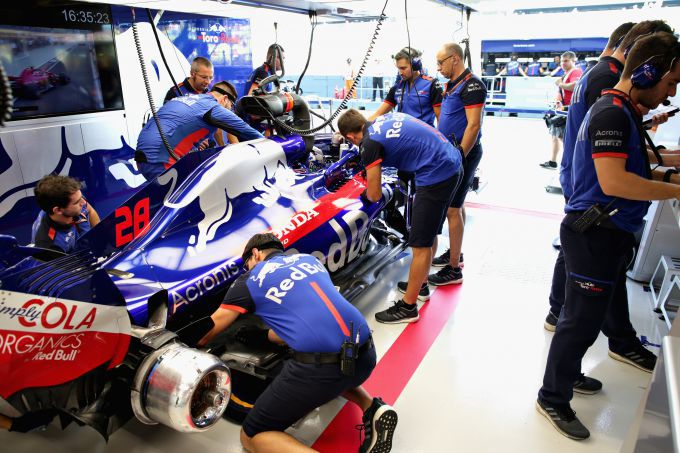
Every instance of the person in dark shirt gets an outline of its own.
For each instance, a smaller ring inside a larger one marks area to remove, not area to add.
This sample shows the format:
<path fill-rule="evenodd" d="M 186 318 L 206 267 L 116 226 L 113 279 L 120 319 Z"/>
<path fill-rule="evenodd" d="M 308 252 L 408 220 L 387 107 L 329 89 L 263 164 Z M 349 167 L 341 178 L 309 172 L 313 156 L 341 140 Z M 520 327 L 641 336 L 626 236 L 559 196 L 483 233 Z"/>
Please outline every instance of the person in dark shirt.
<path fill-rule="evenodd" d="M 437 63 L 441 74 L 449 79 L 446 85 L 438 129 L 456 148 L 463 158 L 463 177 L 447 210 L 447 216 L 449 232 L 449 249 L 433 260 L 433 265 L 442 269 L 428 277 L 428 283 L 437 286 L 463 283 L 463 277 L 460 258 L 464 231 L 463 205 L 483 153 L 481 142 L 481 128 L 487 92 L 485 84 L 465 67 L 462 47 L 455 43 L 447 43 L 437 52 Z"/>
<path fill-rule="evenodd" d="M 350 142 L 360 147 L 361 158 L 366 169 L 367 187 L 361 197 L 366 203 L 379 201 L 382 196 L 382 167 L 393 167 L 400 171 L 413 173 L 417 189 L 411 212 L 412 219 L 408 242 L 413 254 L 408 281 L 405 286 L 402 300 L 396 301 L 393 306 L 375 315 L 377 322 L 394 324 L 418 321 L 419 315 L 416 303 L 418 299 L 424 301 L 429 299 L 429 291 L 426 281 L 432 259 L 435 240 L 443 225 L 447 208 L 450 204 L 460 181 L 462 165 L 462 156 L 440 132 L 420 120 L 404 113 L 392 113 L 380 116 L 372 123 L 368 122 L 358 110 L 351 109 L 341 115 L 338 121 L 339 132 Z"/>
<path fill-rule="evenodd" d="M 164 99 L 164 104 L 175 97 L 193 94 L 204 94 L 208 92 L 210 84 L 214 77 L 214 69 L 211 61 L 203 57 L 196 57 L 192 62 L 190 72 L 190 76 L 186 78 L 178 84 L 179 92 L 175 85 L 169 89 Z"/>
<path fill-rule="evenodd" d="M 250 75 L 245 85 L 243 96 L 249 95 L 256 89 L 260 87 L 260 82 L 270 76 L 282 70 L 285 56 L 283 47 L 277 44 L 273 44 L 269 46 L 266 57 L 266 61 L 260 66 L 254 69 Z M 271 91 L 273 87 L 273 83 L 269 83 L 263 88 L 267 91 Z"/>
<path fill-rule="evenodd" d="M 182 96 L 173 99 L 159 109 L 158 114 L 161 125 L 174 155 L 170 154 L 164 144 L 155 121 L 149 121 L 142 130 L 138 139 L 135 157 L 140 171 L 148 181 L 154 179 L 175 163 L 175 161 L 193 150 L 200 150 L 207 146 L 207 140 L 218 128 L 226 131 L 242 140 L 252 140 L 264 137 L 232 112 L 232 96 L 228 90 L 230 85 L 226 82 L 219 82 L 213 86 L 208 94 Z"/>
<path fill-rule="evenodd" d="M 240 314 L 253 313 L 259 316 L 270 329 L 249 328 L 238 335 L 260 343 L 273 342 L 287 345 L 294 351 L 291 358 L 285 361 L 281 372 L 259 397 L 243 423 L 241 441 L 246 450 L 252 452 L 265 451 L 292 452 L 312 451 L 283 431 L 314 409 L 342 395 L 362 408 L 365 437 L 359 452 L 390 452 L 397 419 L 396 411 L 379 398 L 372 398 L 361 385 L 370 375 L 376 364 L 376 354 L 369 327 L 360 312 L 337 291 L 326 269 L 315 257 L 307 254 L 283 255 L 284 246 L 276 236 L 270 233 L 254 235 L 245 246 L 242 259 L 246 272 L 237 279 L 227 293 L 220 308 L 211 316 L 213 327 L 198 343 L 204 345 L 232 324 Z M 341 351 L 345 342 L 355 343 L 356 360 L 354 373 L 343 373 L 340 363 Z"/>
<path fill-rule="evenodd" d="M 394 109 L 398 112 L 406 113 L 413 117 L 417 118 L 434 127 L 435 121 L 439 117 L 442 99 L 442 88 L 438 81 L 422 73 L 421 52 L 407 47 L 401 50 L 394 55 L 395 64 L 402 78 L 392 86 L 382 104 L 367 120 L 372 121 Z"/>
<path fill-rule="evenodd" d="M 36 200 L 41 210 L 32 227 L 32 241 L 35 246 L 55 250 L 66 253 L 72 253 L 76 248 L 78 239 L 84 234 L 99 223 L 99 216 L 95 209 L 87 203 L 82 194 L 80 182 L 68 176 L 54 175 L 47 175 L 38 182 L 34 190 Z"/>
<path fill-rule="evenodd" d="M 625 23 L 619 26 L 611 35 L 598 63 L 577 82 L 568 115 L 564 139 L 564 148 L 560 168 L 560 183 L 567 203 L 573 192 L 572 185 L 572 163 L 577 134 L 587 112 L 599 97 L 604 89 L 612 88 L 619 81 L 625 60 L 624 49 L 632 45 L 639 37 L 649 35 L 652 30 L 666 31 L 670 32 L 671 28 L 662 21 L 643 21 L 638 24 L 632 23 Z M 564 293 L 566 281 L 563 252 L 560 250 L 556 259 L 549 299 L 550 309 L 544 323 L 545 330 L 554 331 L 564 302 Z"/>
<path fill-rule="evenodd" d="M 544 73 L 544 69 L 539 61 L 539 57 L 533 57 L 533 61 L 528 65 L 526 71 L 526 75 L 532 77 L 542 76 Z"/>
<path fill-rule="evenodd" d="M 680 178 L 676 169 L 651 171 L 642 130 L 642 115 L 676 94 L 677 85 L 680 81 L 680 43 L 671 33 L 659 32 L 637 40 L 628 56 L 619 82 L 611 89 L 605 90 L 586 115 L 577 135 L 573 159 L 572 193 L 565 209 L 566 215 L 561 223 L 560 234 L 567 275 L 565 301 L 549 351 L 542 387 L 538 393 L 537 409 L 564 436 L 577 440 L 587 439 L 591 434 L 576 416 L 570 405 L 573 393 L 594 394 L 601 390 L 602 382 L 581 373 L 582 360 L 601 330 L 609 337 L 609 356 L 651 374 L 656 363 L 656 356 L 642 345 L 629 319 L 626 285 L 626 270 L 630 251 L 635 242 L 634 233 L 641 229 L 650 200 L 680 199 Z"/>

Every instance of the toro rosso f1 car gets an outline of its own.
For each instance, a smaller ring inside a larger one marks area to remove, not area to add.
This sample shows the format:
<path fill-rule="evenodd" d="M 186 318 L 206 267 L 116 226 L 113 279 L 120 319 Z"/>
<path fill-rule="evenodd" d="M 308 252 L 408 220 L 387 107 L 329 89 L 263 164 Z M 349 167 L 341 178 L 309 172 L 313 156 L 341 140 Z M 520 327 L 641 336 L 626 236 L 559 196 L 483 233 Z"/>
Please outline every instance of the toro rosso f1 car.
<path fill-rule="evenodd" d="M 54 409 L 60 416 L 63 427 L 73 421 L 93 427 L 106 437 L 133 415 L 146 424 L 161 423 L 183 432 L 206 430 L 220 418 L 230 400 L 231 377 L 229 366 L 253 374 L 266 372 L 255 361 L 234 359 L 238 354 L 227 339 L 222 349 L 198 350 L 183 344 L 176 333 L 217 309 L 226 290 L 242 271 L 241 253 L 247 240 L 255 233 L 271 231 L 281 239 L 288 251 L 311 253 L 327 266 L 344 295 L 351 299 L 375 279 L 380 269 L 404 253 L 403 234 L 390 227 L 390 219 L 399 215 L 392 202 L 396 178 L 384 176 L 382 200 L 368 205 L 359 199 L 366 183 L 356 150 L 346 154 L 340 159 L 313 172 L 308 164 L 312 138 L 293 135 L 273 137 L 186 155 L 157 179 L 149 182 L 80 240 L 78 251 L 68 256 L 42 249 L 21 246 L 11 236 L 0 236 L 0 413 L 11 418 Z M 265 95 L 261 101 L 290 106 L 290 94 Z M 293 95 L 298 115 L 305 113 L 304 101 Z"/>

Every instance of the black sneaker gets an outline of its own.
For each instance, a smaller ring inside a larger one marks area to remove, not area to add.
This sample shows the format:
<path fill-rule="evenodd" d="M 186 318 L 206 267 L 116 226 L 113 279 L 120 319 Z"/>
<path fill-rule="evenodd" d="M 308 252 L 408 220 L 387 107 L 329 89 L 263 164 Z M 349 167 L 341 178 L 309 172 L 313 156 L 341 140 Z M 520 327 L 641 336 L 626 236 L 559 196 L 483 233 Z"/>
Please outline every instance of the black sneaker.
<path fill-rule="evenodd" d="M 421 301 L 425 302 L 430 299 L 430 291 L 427 283 L 423 283 L 420 290 L 417 298 Z M 408 282 L 404 281 L 400 281 L 397 285 L 398 290 L 402 293 L 406 293 Z"/>
<path fill-rule="evenodd" d="M 589 431 L 578 419 L 575 413 L 568 404 L 558 406 L 537 399 L 536 406 L 537 411 L 546 417 L 557 431 L 569 438 L 576 440 L 582 440 L 587 439 L 590 435 Z"/>
<path fill-rule="evenodd" d="M 558 320 L 558 316 L 557 318 L 552 312 L 549 312 L 544 322 L 544 329 L 551 332 L 555 332 Z"/>
<path fill-rule="evenodd" d="M 462 271 L 459 267 L 454 269 L 450 264 L 443 267 L 436 273 L 428 275 L 428 283 L 432 285 L 439 286 L 455 284 L 459 284 L 463 282 L 463 278 Z"/>
<path fill-rule="evenodd" d="M 359 425 L 359 429 L 364 430 L 364 439 L 359 448 L 359 453 L 390 453 L 392 446 L 392 439 L 398 420 L 398 416 L 395 410 L 379 398 L 374 398 L 372 404 L 363 415 L 362 419 L 363 425 Z"/>
<path fill-rule="evenodd" d="M 443 267 L 450 263 L 450 249 L 445 250 L 440 256 L 436 257 L 432 260 L 432 267 Z M 459 258 L 459 267 L 463 268 L 464 264 L 464 257 L 462 252 Z"/>
<path fill-rule="evenodd" d="M 602 384 L 599 380 L 592 378 L 586 376 L 582 373 L 575 383 L 574 382 L 573 391 L 577 393 L 590 395 L 598 393 L 602 388 Z"/>
<path fill-rule="evenodd" d="M 538 165 L 542 167 L 542 168 L 551 169 L 556 169 L 557 167 L 557 162 L 555 161 L 548 161 L 541 163 Z"/>
<path fill-rule="evenodd" d="M 617 353 L 609 350 L 608 355 L 614 359 L 631 365 L 641 370 L 651 373 L 653 372 L 657 359 L 656 355 L 655 355 L 640 344 L 634 349 L 625 353 Z"/>
<path fill-rule="evenodd" d="M 432 266 L 435 267 L 443 267 L 448 264 L 449 264 L 450 260 L 450 249 L 448 249 L 440 255 L 436 257 L 432 260 Z"/>
<path fill-rule="evenodd" d="M 390 324 L 416 322 L 419 318 L 418 310 L 415 304 L 413 305 L 407 304 L 402 300 L 393 303 L 393 306 L 385 310 L 375 314 L 375 318 L 378 322 Z"/>

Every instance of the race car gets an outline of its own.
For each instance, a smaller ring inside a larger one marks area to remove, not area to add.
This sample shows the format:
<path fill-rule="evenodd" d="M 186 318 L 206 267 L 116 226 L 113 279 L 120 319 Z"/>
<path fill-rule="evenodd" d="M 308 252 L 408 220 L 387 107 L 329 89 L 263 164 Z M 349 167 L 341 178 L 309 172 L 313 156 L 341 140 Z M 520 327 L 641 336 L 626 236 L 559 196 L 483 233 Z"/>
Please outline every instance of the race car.
<path fill-rule="evenodd" d="M 13 417 L 56 409 L 64 426 L 73 421 L 91 426 L 106 437 L 133 415 L 146 424 L 161 423 L 183 432 L 200 431 L 211 427 L 230 404 L 231 378 L 229 367 L 265 378 L 277 358 L 266 351 L 267 361 L 225 336 L 223 343 L 202 351 L 183 344 L 177 334 L 190 330 L 218 307 L 226 290 L 243 271 L 240 255 L 247 240 L 255 233 L 270 231 L 279 237 L 289 253 L 312 253 L 327 267 L 341 291 L 351 300 L 374 281 L 381 269 L 400 257 L 405 247 L 404 234 L 389 225 L 400 215 L 393 202 L 397 177 L 384 176 L 382 200 L 366 204 L 359 197 L 367 185 L 356 149 L 344 154 L 341 159 L 312 172 L 308 161 L 314 138 L 288 134 L 187 155 L 155 180 L 149 182 L 80 240 L 78 251 L 68 256 L 41 249 L 20 246 L 13 237 L 0 236 L 0 414 Z M 309 124 L 308 119 L 299 121 L 306 111 L 302 99 L 290 94 L 266 95 L 253 104 L 277 113 L 294 112 L 291 124 Z"/>
<path fill-rule="evenodd" d="M 19 76 L 9 76 L 12 92 L 16 97 L 26 99 L 37 99 L 45 92 L 56 87 L 66 85 L 70 82 L 70 78 L 63 72 L 58 73 L 43 69 L 44 65 L 39 68 L 30 66 L 22 70 Z"/>

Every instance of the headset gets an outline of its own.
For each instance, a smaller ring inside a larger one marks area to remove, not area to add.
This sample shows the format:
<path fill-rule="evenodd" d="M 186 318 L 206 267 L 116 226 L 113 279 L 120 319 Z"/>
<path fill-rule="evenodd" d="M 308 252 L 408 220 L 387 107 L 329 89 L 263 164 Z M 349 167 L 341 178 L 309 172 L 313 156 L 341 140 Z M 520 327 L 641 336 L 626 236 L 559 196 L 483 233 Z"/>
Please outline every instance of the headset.
<path fill-rule="evenodd" d="M 399 59 L 404 58 L 410 60 L 411 66 L 412 71 L 422 71 L 423 67 L 422 65 L 422 61 L 420 57 L 422 53 L 414 49 L 409 49 L 409 47 L 405 47 L 396 54 L 392 56 L 393 60 L 399 57 Z M 400 54 L 405 55 L 404 57 L 401 57 Z"/>
<path fill-rule="evenodd" d="M 663 77 L 669 73 L 680 56 L 680 44 L 676 43 L 669 51 L 663 54 L 653 55 L 632 70 L 631 77 L 632 86 L 638 89 L 648 89 L 654 87 Z M 660 66 L 669 56 L 673 56 L 667 69 Z M 656 64 L 653 60 L 657 60 Z"/>
<path fill-rule="evenodd" d="M 281 55 L 285 52 L 282 46 L 278 44 L 273 44 L 269 46 L 267 53 L 267 57 L 266 62 L 268 66 L 274 70 L 276 70 L 276 58 L 278 55 L 281 62 L 282 65 L 283 63 Z"/>

